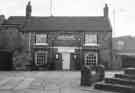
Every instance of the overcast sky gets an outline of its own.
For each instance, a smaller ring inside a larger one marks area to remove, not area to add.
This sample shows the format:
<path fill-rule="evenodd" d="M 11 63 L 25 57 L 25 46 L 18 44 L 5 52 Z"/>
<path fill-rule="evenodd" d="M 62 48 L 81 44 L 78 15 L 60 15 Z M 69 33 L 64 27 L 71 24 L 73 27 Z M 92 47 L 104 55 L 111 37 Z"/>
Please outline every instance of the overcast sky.
<path fill-rule="evenodd" d="M 135 0 L 51 0 L 53 1 L 52 6 L 52 12 L 53 16 L 102 16 L 103 14 L 103 8 L 106 2 L 107 3 L 110 8 L 109 15 L 113 29 L 113 36 L 117 36 L 130 35 L 135 36 Z M 32 7 L 32 16 L 50 16 L 50 0 L 0 0 L 0 14 L 3 14 L 7 17 L 6 18 L 10 16 L 24 16 L 25 14 L 25 8 L 28 1 L 31 1 Z"/>

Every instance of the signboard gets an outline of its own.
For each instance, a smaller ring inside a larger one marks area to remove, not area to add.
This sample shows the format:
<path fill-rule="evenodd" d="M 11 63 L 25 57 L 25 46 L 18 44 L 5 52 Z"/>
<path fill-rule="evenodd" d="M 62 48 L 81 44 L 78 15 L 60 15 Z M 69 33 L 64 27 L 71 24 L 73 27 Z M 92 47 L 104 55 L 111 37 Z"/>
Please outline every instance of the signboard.
<path fill-rule="evenodd" d="M 54 43 L 55 46 L 78 46 L 82 43 L 80 43 L 80 39 L 78 38 L 80 38 L 78 34 L 69 33 L 65 33 L 63 34 L 59 34 L 56 38 L 55 42 Z"/>
<path fill-rule="evenodd" d="M 57 40 L 76 40 L 75 35 L 71 34 L 61 34 L 63 35 L 59 35 L 57 38 Z"/>

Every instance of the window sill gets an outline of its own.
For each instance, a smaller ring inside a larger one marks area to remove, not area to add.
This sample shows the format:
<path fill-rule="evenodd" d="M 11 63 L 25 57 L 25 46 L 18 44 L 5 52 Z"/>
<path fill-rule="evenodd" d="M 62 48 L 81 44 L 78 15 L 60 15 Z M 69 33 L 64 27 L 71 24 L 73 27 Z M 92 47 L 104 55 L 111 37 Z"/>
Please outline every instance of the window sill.
<path fill-rule="evenodd" d="M 48 45 L 48 43 L 34 43 L 34 45 Z"/>
<path fill-rule="evenodd" d="M 99 44 L 91 43 L 89 44 L 84 44 L 84 46 L 99 46 Z"/>

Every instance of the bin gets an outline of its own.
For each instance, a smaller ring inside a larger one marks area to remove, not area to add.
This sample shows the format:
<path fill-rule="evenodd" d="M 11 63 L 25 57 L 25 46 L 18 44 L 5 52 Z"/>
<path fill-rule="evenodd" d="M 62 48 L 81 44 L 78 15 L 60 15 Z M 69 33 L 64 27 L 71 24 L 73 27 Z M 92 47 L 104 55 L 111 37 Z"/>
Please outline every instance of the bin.
<path fill-rule="evenodd" d="M 91 86 L 92 83 L 90 79 L 91 77 L 91 68 L 88 66 L 83 66 L 81 70 L 81 86 Z"/>
<path fill-rule="evenodd" d="M 96 66 L 83 66 L 81 70 L 81 86 L 91 86 L 93 83 L 104 80 L 104 66 L 102 65 L 98 65 Z"/>
<path fill-rule="evenodd" d="M 96 81 L 100 81 L 104 80 L 105 74 L 105 69 L 104 65 L 97 65 L 96 67 L 96 71 L 99 76 L 99 79 Z"/>

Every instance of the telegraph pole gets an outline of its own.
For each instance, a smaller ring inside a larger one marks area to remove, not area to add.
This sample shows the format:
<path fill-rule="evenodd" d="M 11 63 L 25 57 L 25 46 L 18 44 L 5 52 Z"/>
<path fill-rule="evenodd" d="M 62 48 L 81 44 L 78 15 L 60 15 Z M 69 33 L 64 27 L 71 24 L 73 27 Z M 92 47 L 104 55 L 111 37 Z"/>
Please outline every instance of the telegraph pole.
<path fill-rule="evenodd" d="M 50 0 L 50 16 L 53 16 L 53 6 L 52 3 L 53 5 L 53 1 L 51 0 Z"/>
<path fill-rule="evenodd" d="M 116 19 L 116 12 L 114 8 L 113 11 L 113 29 L 114 27 L 113 32 L 115 37 L 116 33 L 115 31 L 116 31 L 115 27 L 116 29 L 115 25 L 116 27 L 115 23 Z"/>

